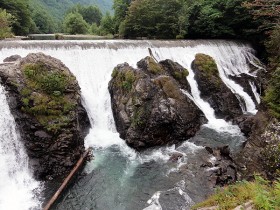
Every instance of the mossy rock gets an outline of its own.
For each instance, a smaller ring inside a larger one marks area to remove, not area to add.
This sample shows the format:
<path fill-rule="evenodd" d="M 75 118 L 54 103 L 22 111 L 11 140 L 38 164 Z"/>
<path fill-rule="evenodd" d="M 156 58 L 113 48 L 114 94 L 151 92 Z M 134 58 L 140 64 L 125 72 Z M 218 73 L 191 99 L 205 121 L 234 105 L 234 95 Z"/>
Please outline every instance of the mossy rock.
<path fill-rule="evenodd" d="M 209 77 L 213 76 L 218 77 L 219 75 L 218 68 L 216 63 L 214 59 L 210 56 L 205 54 L 199 53 L 195 55 L 194 65 L 196 66 L 197 70 L 201 71 L 203 74 L 208 76 Z"/>
<path fill-rule="evenodd" d="M 148 71 L 152 73 L 153 74 L 159 74 L 163 71 L 160 65 L 161 64 L 159 64 L 151 57 L 147 57 L 147 67 Z"/>
<path fill-rule="evenodd" d="M 45 128 L 47 130 L 51 133 L 55 134 L 59 133 L 62 128 L 67 126 L 71 119 L 75 117 L 71 111 L 75 110 L 77 103 L 74 99 L 70 99 L 65 92 L 71 88 L 70 86 L 75 83 L 75 78 L 66 72 L 60 69 L 51 68 L 43 63 L 39 62 L 37 63 L 28 63 L 22 66 L 22 71 L 23 75 L 24 87 L 20 91 L 22 106 L 21 110 L 35 117 Z"/>
<path fill-rule="evenodd" d="M 117 86 L 122 88 L 123 91 L 127 91 L 126 92 L 131 90 L 136 79 L 137 78 L 136 73 L 134 69 L 128 66 L 126 66 L 128 67 L 121 70 L 121 71 L 116 68 L 115 67 L 111 75 L 114 80 Z"/>
<path fill-rule="evenodd" d="M 161 76 L 157 78 L 154 81 L 155 84 L 160 87 L 169 98 L 172 98 L 180 100 L 184 100 L 185 97 L 183 95 L 181 91 L 176 83 L 171 77 L 167 76 Z"/>

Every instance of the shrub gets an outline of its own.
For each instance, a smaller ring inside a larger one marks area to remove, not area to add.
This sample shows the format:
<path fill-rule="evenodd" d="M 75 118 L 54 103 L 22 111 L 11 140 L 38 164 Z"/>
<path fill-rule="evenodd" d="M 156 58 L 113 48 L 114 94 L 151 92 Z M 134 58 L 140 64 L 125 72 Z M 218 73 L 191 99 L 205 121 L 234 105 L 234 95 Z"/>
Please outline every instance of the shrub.
<path fill-rule="evenodd" d="M 277 142 L 276 140 L 272 142 L 271 142 L 266 146 L 262 152 L 263 164 L 263 166 L 267 172 L 268 173 L 274 176 L 276 176 L 280 177 L 280 142 Z"/>
<path fill-rule="evenodd" d="M 280 180 L 271 183 L 265 180 L 259 176 L 255 176 L 255 181 L 251 182 L 243 181 L 217 190 L 215 194 L 209 197 L 207 200 L 192 207 L 192 209 L 195 209 L 203 207 L 218 206 L 218 209 L 222 209 L 226 210 L 233 209 L 238 206 L 244 204 L 252 199 L 254 205 L 255 205 L 256 209 L 261 209 L 270 210 L 275 209 L 275 210 L 279 209 L 280 197 Z"/>
<path fill-rule="evenodd" d="M 162 68 L 161 68 L 160 64 L 156 63 L 156 62 L 152 57 L 148 57 L 148 61 L 147 59 L 148 63 L 148 71 L 149 71 L 154 74 L 158 74 L 158 73 L 162 72 Z"/>
<path fill-rule="evenodd" d="M 269 86 L 266 92 L 264 99 L 265 101 L 268 105 L 273 116 L 279 119 L 280 119 L 280 67 L 278 67 L 272 75 L 272 77 L 269 83 Z"/>
<path fill-rule="evenodd" d="M 179 80 L 182 79 L 186 78 L 189 74 L 188 70 L 186 69 L 183 71 L 175 71 L 174 73 L 174 77 Z"/>

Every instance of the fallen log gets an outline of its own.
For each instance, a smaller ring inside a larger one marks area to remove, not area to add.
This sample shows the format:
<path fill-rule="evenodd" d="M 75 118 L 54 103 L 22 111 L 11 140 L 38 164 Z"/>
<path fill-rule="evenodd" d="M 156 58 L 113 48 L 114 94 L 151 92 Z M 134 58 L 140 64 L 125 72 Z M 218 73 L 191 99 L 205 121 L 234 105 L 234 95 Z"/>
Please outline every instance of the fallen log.
<path fill-rule="evenodd" d="M 45 207 L 44 206 L 43 210 L 49 210 L 50 208 L 54 203 L 63 191 L 72 178 L 77 172 L 84 162 L 86 158 L 90 153 L 93 150 L 90 148 L 88 148 L 83 154 L 78 161 L 75 166 L 71 171 L 67 177 L 65 179 L 59 188 L 49 201 Z"/>

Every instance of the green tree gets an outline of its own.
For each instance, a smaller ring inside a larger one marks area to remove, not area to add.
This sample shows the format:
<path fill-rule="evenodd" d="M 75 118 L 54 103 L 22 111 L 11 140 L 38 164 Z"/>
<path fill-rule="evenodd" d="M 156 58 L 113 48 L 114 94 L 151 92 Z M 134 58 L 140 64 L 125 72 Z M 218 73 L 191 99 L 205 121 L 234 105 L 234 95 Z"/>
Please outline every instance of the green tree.
<path fill-rule="evenodd" d="M 250 13 L 246 8 L 242 6 L 243 0 L 199 0 L 192 3 L 189 10 L 190 14 L 189 19 L 188 36 L 192 38 L 236 38 L 249 39 L 250 36 L 256 33 L 256 28 L 258 27 L 258 23 L 254 21 L 253 17 Z"/>
<path fill-rule="evenodd" d="M 81 13 L 85 21 L 90 24 L 97 23 L 95 24 L 100 25 L 100 22 L 102 18 L 102 14 L 100 10 L 97 6 L 87 6 L 89 7 L 84 7 L 84 8 Z"/>
<path fill-rule="evenodd" d="M 177 0 L 134 0 L 131 4 L 127 13 L 124 24 L 124 37 L 143 37 L 166 38 L 175 38 L 180 32 L 180 27 L 178 23 L 180 14 L 179 12 L 182 8 L 182 3 Z"/>
<path fill-rule="evenodd" d="M 35 24 L 35 33 L 53 33 L 55 31 L 56 25 L 54 21 L 50 15 L 46 12 L 42 10 L 35 10 L 37 11 L 33 11 L 32 18 Z"/>
<path fill-rule="evenodd" d="M 95 35 L 99 35 L 100 33 L 99 27 L 98 27 L 96 23 L 93 23 L 90 28 L 90 33 Z"/>
<path fill-rule="evenodd" d="M 70 34 L 84 34 L 88 32 L 88 25 L 84 19 L 83 18 L 81 14 L 77 13 L 70 13 L 66 15 L 64 21 L 63 21 L 65 32 L 69 33 Z"/>
<path fill-rule="evenodd" d="M 100 35 L 103 35 L 114 34 L 114 22 L 112 17 L 109 13 L 108 11 L 102 19 L 101 18 L 100 31 Z"/>
<path fill-rule="evenodd" d="M 6 12 L 6 10 L 0 9 L 0 39 L 2 39 L 7 38 L 12 36 L 11 28 L 12 22 L 13 24 L 13 19 L 12 15 Z"/>
<path fill-rule="evenodd" d="M 261 27 L 258 29 L 266 31 L 272 29 L 276 26 L 275 25 L 279 24 L 280 16 L 280 1 L 278 0 L 252 0 L 248 1 L 245 1 L 242 5 L 249 9 L 249 11 L 253 14 L 255 18 L 260 20 L 262 23 Z"/>
<path fill-rule="evenodd" d="M 31 13 L 28 5 L 28 1 L 24 0 L 4 0 L 0 1 L 0 8 L 5 9 L 6 9 L 7 12 L 13 15 L 15 21 L 13 22 L 12 27 L 12 31 L 17 35 L 25 35 L 29 33 L 29 29 L 31 25 L 32 20 L 31 19 Z"/>
<path fill-rule="evenodd" d="M 91 6 L 83 6 L 79 4 L 76 4 L 76 5 L 70 8 L 66 13 L 66 14 L 71 13 L 77 13 L 81 14 L 84 20 L 89 24 L 97 23 L 95 24 L 100 25 L 100 22 L 102 18 L 102 14 L 100 10 L 97 6 L 89 5 Z"/>
<path fill-rule="evenodd" d="M 122 23 L 125 19 L 128 9 L 129 6 L 132 0 L 114 0 L 113 6 L 114 12 L 114 27 L 116 32 L 119 32 L 120 28 L 121 23 L 122 25 L 122 29 L 121 29 L 123 32 L 123 25 Z"/>

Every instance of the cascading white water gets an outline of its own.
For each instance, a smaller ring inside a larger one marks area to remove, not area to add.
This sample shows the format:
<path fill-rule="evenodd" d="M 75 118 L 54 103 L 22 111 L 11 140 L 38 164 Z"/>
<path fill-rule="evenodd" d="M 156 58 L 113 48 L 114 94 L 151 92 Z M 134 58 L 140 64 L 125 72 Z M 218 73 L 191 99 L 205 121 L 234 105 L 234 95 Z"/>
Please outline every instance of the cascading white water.
<path fill-rule="evenodd" d="M 115 130 L 114 122 L 110 105 L 110 100 L 107 88 L 113 68 L 118 64 L 126 62 L 135 67 L 137 62 L 144 57 L 149 55 L 148 48 L 151 48 L 158 60 L 170 59 L 179 63 L 188 69 L 190 73 L 188 80 L 191 85 L 192 90 L 191 94 L 195 102 L 203 111 L 209 121 L 208 126 L 220 130 L 234 133 L 239 132 L 237 127 L 220 119 L 215 118 L 214 111 L 209 104 L 203 101 L 200 97 L 196 82 L 193 78 L 194 76 L 191 70 L 191 63 L 194 59 L 196 53 L 205 53 L 211 56 L 216 60 L 221 78 L 224 82 L 232 91 L 240 96 L 246 102 L 246 111 L 255 114 L 257 110 L 253 101 L 247 93 L 243 91 L 242 87 L 226 77 L 229 75 L 236 75 L 240 73 L 248 73 L 249 69 L 248 62 L 254 63 L 255 67 L 259 65 L 253 62 L 257 60 L 254 56 L 250 47 L 245 44 L 237 44 L 233 42 L 213 41 L 130 41 L 116 40 L 114 41 L 43 41 L 21 42 L 10 44 L 9 43 L 3 44 L 0 58 L 3 59 L 8 56 L 14 54 L 18 54 L 24 56 L 31 52 L 43 52 L 59 59 L 67 65 L 77 78 L 82 91 L 82 95 L 93 126 L 86 140 L 86 146 L 96 146 L 105 147 L 114 144 L 125 144 L 119 137 Z"/>
<path fill-rule="evenodd" d="M 28 159 L 26 154 L 21 143 L 17 134 L 14 119 L 10 112 L 3 87 L 0 85 L 0 181 L 0 209 L 7 210 L 17 210 L 21 209 L 23 210 L 36 209 L 40 209 L 40 203 L 35 193 L 40 193 L 40 187 L 39 182 L 35 181 L 32 177 L 32 175 L 28 168 Z"/>
<path fill-rule="evenodd" d="M 247 44 L 237 44 L 233 42 L 213 41 L 129 41 L 117 40 L 115 41 L 27 41 L 9 43 L 5 42 L 0 43 L 0 61 L 11 55 L 17 54 L 23 57 L 32 52 L 42 52 L 59 59 L 67 66 L 76 77 L 80 85 L 84 104 L 87 110 L 92 126 L 90 132 L 85 141 L 86 147 L 90 146 L 101 149 L 95 153 L 110 152 L 111 145 L 117 145 L 122 152 L 122 155 L 129 159 L 126 168 L 121 176 L 121 184 L 133 174 L 137 164 L 141 164 L 148 162 L 152 159 L 157 160 L 158 158 L 167 162 L 169 158 L 169 154 L 177 150 L 172 147 L 161 150 L 157 150 L 150 153 L 138 155 L 124 143 L 116 131 L 111 108 L 108 86 L 113 68 L 120 63 L 126 62 L 135 67 L 137 62 L 143 58 L 150 55 L 148 49 L 149 47 L 158 60 L 170 59 L 179 63 L 190 71 L 188 78 L 192 91 L 190 96 L 203 112 L 209 121 L 207 126 L 216 130 L 225 132 L 236 135 L 241 135 L 239 128 L 221 119 L 216 119 L 214 112 L 210 105 L 200 98 L 199 91 L 191 67 L 191 63 L 194 59 L 196 53 L 203 53 L 208 54 L 216 60 L 221 78 L 232 91 L 239 94 L 246 103 L 246 112 L 256 113 L 256 109 L 252 99 L 243 90 L 240 86 L 227 78 L 229 74 L 248 73 L 248 62 L 255 62 L 247 58 L 253 58 L 252 50 Z M 93 165 L 89 164 L 87 166 L 88 174 L 102 162 L 103 163 L 114 154 L 97 155 Z M 119 161 L 108 166 L 113 166 L 121 168 Z M 117 155 L 116 158 L 123 158 Z"/>
<path fill-rule="evenodd" d="M 250 85 L 256 100 L 259 105 L 261 101 L 260 95 L 257 91 L 257 88 L 255 84 L 251 81 L 249 83 Z"/>

